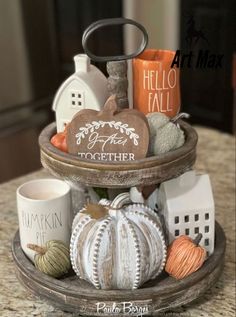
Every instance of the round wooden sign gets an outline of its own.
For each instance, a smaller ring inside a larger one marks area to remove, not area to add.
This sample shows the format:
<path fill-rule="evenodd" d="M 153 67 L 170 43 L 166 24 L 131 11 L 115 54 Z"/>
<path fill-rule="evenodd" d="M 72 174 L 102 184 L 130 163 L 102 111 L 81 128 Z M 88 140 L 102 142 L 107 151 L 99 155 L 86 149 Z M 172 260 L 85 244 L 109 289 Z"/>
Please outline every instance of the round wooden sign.
<path fill-rule="evenodd" d="M 133 290 L 97 290 L 91 285 L 85 281 L 81 280 L 72 273 L 58 280 L 44 274 L 37 270 L 23 252 L 20 246 L 19 234 L 17 232 L 14 238 L 12 246 L 13 258 L 15 263 L 17 276 L 21 283 L 32 293 L 38 296 L 64 311 L 68 311 L 87 316 L 99 316 L 103 317 L 120 316 L 135 316 L 148 315 L 155 316 L 159 313 L 191 302 L 200 296 L 217 281 L 223 269 L 226 240 L 223 230 L 217 222 L 216 224 L 216 238 L 215 251 L 207 260 L 204 264 L 201 269 L 180 281 L 173 278 L 164 273 L 156 279 L 144 284 L 141 289 Z"/>

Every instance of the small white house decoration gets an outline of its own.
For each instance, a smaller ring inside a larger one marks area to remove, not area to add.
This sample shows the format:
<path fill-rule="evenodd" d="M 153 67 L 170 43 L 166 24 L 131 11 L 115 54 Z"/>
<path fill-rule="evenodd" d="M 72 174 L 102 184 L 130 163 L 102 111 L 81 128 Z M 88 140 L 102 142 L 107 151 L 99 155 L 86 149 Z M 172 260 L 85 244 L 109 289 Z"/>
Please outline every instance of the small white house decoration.
<path fill-rule="evenodd" d="M 70 122 L 75 114 L 79 111 L 83 109 L 89 109 L 100 110 L 108 97 L 107 83 L 107 79 L 103 73 L 96 67 L 90 63 L 89 57 L 85 54 L 79 54 L 74 57 L 75 65 L 75 73 L 68 78 L 61 86 L 57 92 L 54 99 L 53 104 L 53 109 L 56 113 L 57 132 L 61 132 L 64 131 L 65 125 Z"/>
<path fill-rule="evenodd" d="M 176 238 L 181 235 L 187 235 L 194 239 L 198 233 L 202 233 L 203 237 L 200 244 L 202 246 L 206 249 L 207 255 L 211 255 L 214 251 L 215 221 L 215 211 L 213 195 L 210 180 L 208 174 L 200 175 L 196 175 L 195 171 L 189 171 L 179 177 L 162 183 L 159 192 L 159 204 L 160 212 L 164 216 L 166 229 L 169 242 L 170 243 Z"/>

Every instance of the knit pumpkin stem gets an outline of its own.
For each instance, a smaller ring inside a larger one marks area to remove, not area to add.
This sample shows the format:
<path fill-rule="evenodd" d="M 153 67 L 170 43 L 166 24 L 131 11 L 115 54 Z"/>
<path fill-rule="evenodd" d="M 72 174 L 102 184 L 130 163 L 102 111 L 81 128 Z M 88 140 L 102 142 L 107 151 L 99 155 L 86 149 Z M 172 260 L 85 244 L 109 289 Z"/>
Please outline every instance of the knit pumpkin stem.
<path fill-rule="evenodd" d="M 194 244 L 198 245 L 200 242 L 202 238 L 202 234 L 200 232 L 193 241 L 194 243 Z"/>
<path fill-rule="evenodd" d="M 183 113 L 185 112 L 181 113 L 178 114 L 170 120 L 170 121 L 174 123 L 178 120 L 184 118 L 188 118 L 191 116 L 187 113 Z"/>
<path fill-rule="evenodd" d="M 27 244 L 27 248 L 28 248 L 42 255 L 45 254 L 46 251 L 45 248 L 39 246 L 35 244 Z"/>

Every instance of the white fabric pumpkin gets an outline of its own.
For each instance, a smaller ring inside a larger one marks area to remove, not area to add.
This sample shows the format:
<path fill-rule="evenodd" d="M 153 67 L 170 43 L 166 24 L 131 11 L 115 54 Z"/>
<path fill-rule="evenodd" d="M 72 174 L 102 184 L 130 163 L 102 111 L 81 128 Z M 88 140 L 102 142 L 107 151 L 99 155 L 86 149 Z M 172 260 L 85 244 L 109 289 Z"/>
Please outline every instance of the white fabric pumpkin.
<path fill-rule="evenodd" d="M 73 223 L 73 230 L 71 239 L 70 252 L 72 266 L 77 275 L 82 279 L 89 281 L 98 289 L 135 289 L 139 287 L 148 280 L 156 278 L 162 271 L 164 267 L 166 259 L 166 246 L 161 224 L 158 215 L 151 209 L 141 204 L 126 204 L 130 202 L 129 193 L 122 193 L 115 198 L 112 202 L 102 199 L 100 203 L 105 211 L 104 217 L 95 217 L 87 213 L 86 208 L 81 211 L 76 217 Z"/>
<path fill-rule="evenodd" d="M 147 114 L 147 119 L 149 124 L 150 132 L 149 155 L 156 155 L 160 154 L 165 153 L 178 148 L 184 144 L 185 140 L 184 132 L 181 129 L 178 124 L 176 124 L 173 122 L 175 118 L 171 119 L 164 114 L 157 112 Z M 179 114 L 178 117 L 184 116 L 187 117 L 187 114 Z M 176 118 L 177 121 L 177 116 Z"/>

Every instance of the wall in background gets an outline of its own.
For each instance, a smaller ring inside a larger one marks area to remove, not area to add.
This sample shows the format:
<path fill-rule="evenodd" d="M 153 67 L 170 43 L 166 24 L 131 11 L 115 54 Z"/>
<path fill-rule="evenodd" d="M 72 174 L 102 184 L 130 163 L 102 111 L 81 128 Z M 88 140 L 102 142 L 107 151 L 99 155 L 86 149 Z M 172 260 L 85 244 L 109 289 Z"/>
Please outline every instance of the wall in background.
<path fill-rule="evenodd" d="M 51 104 L 51 99 L 50 94 L 54 87 L 55 79 L 54 72 L 52 68 L 53 60 L 50 48 L 51 43 L 50 38 L 51 31 L 49 23 L 50 17 L 49 2 L 46 0 L 16 0 L 14 1 L 0 0 L 0 49 L 1 53 L 0 64 L 0 147 L 1 151 L 0 162 L 0 182 L 4 181 L 39 168 L 41 166 L 40 161 L 38 143 L 38 134 L 42 127 L 50 120 Z"/>
<path fill-rule="evenodd" d="M 180 20 L 179 16 L 180 8 L 180 0 L 150 0 L 146 1 L 140 0 L 123 0 L 123 15 L 124 17 L 133 19 L 142 24 L 147 30 L 149 37 L 149 42 L 148 47 L 150 48 L 175 50 L 179 48 L 179 44 Z M 124 45 L 126 52 L 133 52 L 137 46 L 139 41 L 139 34 L 135 28 L 127 28 L 125 31 Z M 132 83 L 132 78 L 131 63 L 129 60 L 129 68 L 128 75 L 129 83 Z M 129 85 L 129 100 L 132 105 L 132 85 Z"/>
<path fill-rule="evenodd" d="M 0 47 L 1 51 L 0 68 L 0 146 L 1 150 L 0 163 L 0 183 L 9 179 L 37 169 L 41 166 L 38 145 L 38 136 L 42 128 L 55 119 L 51 109 L 52 99 L 60 83 L 74 71 L 73 56 L 82 52 L 81 42 L 83 30 L 92 22 L 104 18 L 122 16 L 122 0 L 111 1 L 107 0 L 72 0 L 68 1 L 60 0 L 17 0 L 13 1 L 0 0 Z M 123 49 L 121 29 L 117 31 L 110 31 L 104 42 L 104 31 L 97 35 L 93 42 L 97 55 L 103 55 L 102 50 L 115 52 Z M 105 63 L 100 67 L 105 71 Z"/>
<path fill-rule="evenodd" d="M 0 0 L 0 39 L 1 37 L 0 46 L 1 55 L 0 62 L 0 81 L 1 85 L 0 92 L 0 109 L 12 106 L 13 105 L 27 102 L 32 98 L 32 94 L 29 67 L 29 62 L 27 56 L 27 49 L 25 41 L 25 35 L 22 16 L 21 5 L 21 0 L 10 1 L 6 0 Z"/>
<path fill-rule="evenodd" d="M 170 49 L 174 50 L 179 47 L 179 30 L 180 26 L 179 17 L 179 9 L 180 7 L 179 0 L 150 0 L 146 1 L 140 0 L 128 0 L 130 1 L 123 0 L 123 13 L 125 17 L 133 19 L 139 22 L 144 25 L 149 35 L 149 41 L 148 48 Z M 132 36 L 126 36 L 126 48 L 130 45 L 136 45 L 136 40 L 132 33 Z"/>

